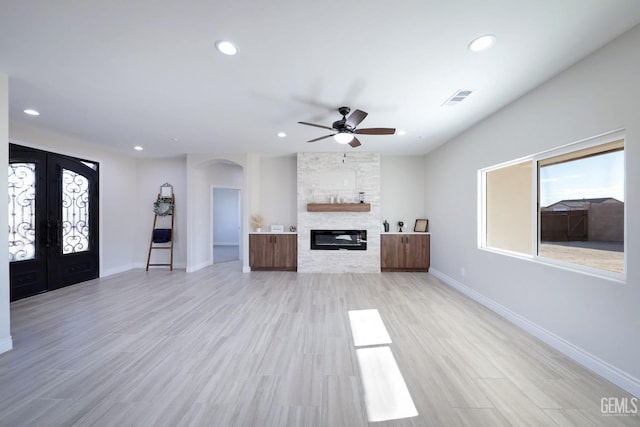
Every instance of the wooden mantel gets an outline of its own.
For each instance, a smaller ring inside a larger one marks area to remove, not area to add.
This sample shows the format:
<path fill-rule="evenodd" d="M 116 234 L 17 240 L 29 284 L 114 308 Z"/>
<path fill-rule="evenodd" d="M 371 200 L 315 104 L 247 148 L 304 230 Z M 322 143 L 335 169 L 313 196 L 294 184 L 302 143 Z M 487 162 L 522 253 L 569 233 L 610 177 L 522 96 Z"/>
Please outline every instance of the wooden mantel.
<path fill-rule="evenodd" d="M 307 203 L 307 211 L 312 212 L 369 212 L 371 208 L 370 203 Z"/>

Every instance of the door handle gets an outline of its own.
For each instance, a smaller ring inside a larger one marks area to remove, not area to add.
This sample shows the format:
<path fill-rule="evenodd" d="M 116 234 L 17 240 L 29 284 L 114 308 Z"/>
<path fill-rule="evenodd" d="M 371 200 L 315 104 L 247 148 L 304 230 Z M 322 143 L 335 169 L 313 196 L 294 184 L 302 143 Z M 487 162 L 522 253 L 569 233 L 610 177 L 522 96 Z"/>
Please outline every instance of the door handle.
<path fill-rule="evenodd" d="M 47 221 L 46 227 L 47 225 L 47 247 L 51 247 L 53 245 L 58 245 L 59 247 L 60 242 L 60 238 L 59 234 L 61 229 L 61 221 L 59 220 L 55 222 Z"/>
<path fill-rule="evenodd" d="M 51 232 L 52 226 L 51 221 L 47 221 L 46 224 L 46 247 L 50 247 L 51 243 Z"/>
<path fill-rule="evenodd" d="M 61 220 L 58 220 L 56 223 L 54 238 L 54 244 L 58 246 L 58 248 L 61 244 L 61 239 L 62 227 Z"/>

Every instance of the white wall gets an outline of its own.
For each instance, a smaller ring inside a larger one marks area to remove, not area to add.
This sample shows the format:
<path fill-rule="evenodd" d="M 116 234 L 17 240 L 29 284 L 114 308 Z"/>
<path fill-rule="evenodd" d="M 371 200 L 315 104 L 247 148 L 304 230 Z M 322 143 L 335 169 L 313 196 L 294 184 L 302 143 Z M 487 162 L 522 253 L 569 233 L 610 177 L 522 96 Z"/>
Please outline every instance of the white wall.
<path fill-rule="evenodd" d="M 135 185 L 136 179 L 136 169 L 135 160 L 106 150 L 101 147 L 73 138 L 17 123 L 11 121 L 9 131 L 10 141 L 17 144 L 99 162 L 99 186 L 100 208 L 99 214 L 100 252 L 100 276 L 105 276 L 130 269 L 133 265 L 134 238 L 137 225 L 137 193 Z"/>
<path fill-rule="evenodd" d="M 637 215 L 640 210 L 640 86 L 637 81 L 640 74 L 640 27 L 636 27 L 621 37 L 486 120 L 428 155 L 425 162 L 425 205 L 430 221 L 433 272 L 591 368 L 632 392 L 640 396 L 640 341 L 637 334 L 640 329 L 640 265 L 633 261 L 640 259 L 640 222 Z M 626 212 L 628 273 L 626 284 L 477 249 L 477 170 L 482 168 L 617 129 L 626 128 Z"/>
<path fill-rule="evenodd" d="M 425 193 L 422 187 L 424 182 L 424 156 L 395 156 L 381 155 L 381 221 L 388 220 L 391 232 L 398 232 L 398 221 L 402 220 L 405 224 L 403 231 L 412 231 L 416 219 L 429 218 L 428 213 L 425 212 Z"/>
<path fill-rule="evenodd" d="M 242 189 L 243 185 L 243 172 L 242 167 L 236 164 L 232 164 L 220 162 L 213 162 L 206 166 L 207 175 L 206 182 L 217 187 L 226 188 Z"/>
<path fill-rule="evenodd" d="M 13 347 L 10 332 L 10 291 L 9 268 L 8 258 L 6 255 L 0 263 L 0 353 L 6 352 Z M 8 144 L 9 134 L 8 111 L 8 76 L 0 73 L 0 164 L 8 165 Z M 7 174 L 0 174 L 0 198 L 7 201 L 8 193 L 8 181 Z M 0 224 L 8 224 L 8 209 L 0 209 Z M 0 241 L 4 242 L 8 242 L 7 227 L 4 226 L 0 228 Z"/>
<path fill-rule="evenodd" d="M 296 165 L 296 155 L 272 157 L 260 157 L 260 169 L 259 210 L 264 220 L 263 231 L 269 231 L 271 225 L 276 224 L 284 225 L 285 231 L 289 231 L 289 226 L 297 226 L 296 199 L 296 182 L 297 178 Z"/>
<path fill-rule="evenodd" d="M 153 205 L 160 190 L 160 186 L 165 183 L 172 184 L 175 198 L 174 239 L 174 268 L 186 268 L 186 253 L 187 215 L 186 208 L 187 204 L 186 177 L 186 156 L 177 158 L 155 159 L 136 159 L 136 214 L 135 247 L 134 258 L 136 267 L 144 268 L 146 264 L 154 218 Z M 170 253 L 166 250 L 153 250 L 151 263 L 168 263 Z M 158 218 L 157 228 L 170 228 L 171 216 Z"/>

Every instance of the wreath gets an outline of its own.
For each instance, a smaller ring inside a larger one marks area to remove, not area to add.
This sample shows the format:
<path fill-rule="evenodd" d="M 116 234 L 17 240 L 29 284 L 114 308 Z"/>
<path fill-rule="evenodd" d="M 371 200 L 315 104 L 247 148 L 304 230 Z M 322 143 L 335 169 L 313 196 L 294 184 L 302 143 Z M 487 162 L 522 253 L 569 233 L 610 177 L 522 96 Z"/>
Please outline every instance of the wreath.
<path fill-rule="evenodd" d="M 161 198 L 163 197 L 157 199 L 154 203 L 154 213 L 159 216 L 167 216 L 173 214 L 174 204 L 172 198 Z"/>

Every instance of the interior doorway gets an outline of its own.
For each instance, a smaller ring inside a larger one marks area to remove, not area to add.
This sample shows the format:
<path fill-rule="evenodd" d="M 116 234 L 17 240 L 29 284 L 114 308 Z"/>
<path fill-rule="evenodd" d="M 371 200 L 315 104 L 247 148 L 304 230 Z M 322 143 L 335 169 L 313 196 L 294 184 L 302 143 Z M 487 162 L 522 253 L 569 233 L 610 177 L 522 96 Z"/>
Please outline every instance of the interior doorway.
<path fill-rule="evenodd" d="M 213 247 L 212 251 L 214 264 L 231 261 L 236 261 L 240 259 L 241 210 L 241 204 L 240 189 L 230 188 L 213 187 L 212 190 L 212 221 Z"/>

